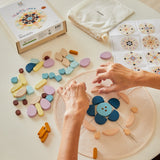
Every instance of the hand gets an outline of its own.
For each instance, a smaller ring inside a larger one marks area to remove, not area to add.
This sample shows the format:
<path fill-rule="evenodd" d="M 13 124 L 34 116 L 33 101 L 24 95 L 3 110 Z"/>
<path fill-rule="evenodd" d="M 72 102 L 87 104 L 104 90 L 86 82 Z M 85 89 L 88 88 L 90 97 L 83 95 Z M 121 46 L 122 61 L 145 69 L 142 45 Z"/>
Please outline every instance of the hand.
<path fill-rule="evenodd" d="M 87 110 L 89 106 L 89 100 L 88 96 L 86 92 L 86 87 L 85 83 L 78 83 L 75 81 L 71 81 L 71 83 L 67 86 L 69 87 L 64 88 L 60 87 L 58 90 L 58 92 L 62 97 L 65 102 L 66 106 L 65 116 L 69 117 L 82 123 L 85 116 Z"/>
<path fill-rule="evenodd" d="M 127 68 L 122 65 L 117 63 L 113 64 L 114 63 L 109 63 L 105 65 L 101 65 L 99 69 L 97 69 L 97 75 L 96 79 L 94 79 L 93 83 L 101 83 L 101 81 L 108 79 L 110 79 L 112 82 L 111 86 L 106 86 L 100 85 L 100 86 L 96 88 L 98 88 L 98 92 L 101 93 L 106 93 L 119 91 L 130 88 L 135 86 L 134 75 L 136 75 L 140 73 L 142 71 L 138 72 L 137 72 Z"/>

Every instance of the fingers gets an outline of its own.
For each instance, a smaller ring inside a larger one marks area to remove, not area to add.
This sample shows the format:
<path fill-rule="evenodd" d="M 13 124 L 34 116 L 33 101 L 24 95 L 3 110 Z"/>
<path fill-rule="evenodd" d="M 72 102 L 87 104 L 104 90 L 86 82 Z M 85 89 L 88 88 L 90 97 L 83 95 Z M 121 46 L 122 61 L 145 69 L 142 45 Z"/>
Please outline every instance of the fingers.
<path fill-rule="evenodd" d="M 100 73 L 102 73 L 106 72 L 106 68 L 104 67 L 102 67 L 98 69 L 97 70 L 96 76 L 97 75 Z"/>
<path fill-rule="evenodd" d="M 62 95 L 64 93 L 71 90 L 72 89 L 80 88 L 81 89 L 85 91 L 86 89 L 86 84 L 83 82 L 77 83 L 77 81 L 73 80 L 73 82 L 72 80 L 66 88 L 60 87 L 58 88 L 57 92 Z"/>
<path fill-rule="evenodd" d="M 69 83 L 68 87 L 73 88 L 76 86 L 77 82 L 78 81 L 73 80 Z"/>
<path fill-rule="evenodd" d="M 87 89 L 86 85 L 83 81 L 82 85 L 84 90 L 86 91 Z"/>
<path fill-rule="evenodd" d="M 95 93 L 99 91 L 99 89 L 103 88 L 104 87 L 106 86 L 102 85 L 98 85 L 100 86 L 96 86 L 91 89 L 91 93 Z"/>
<path fill-rule="evenodd" d="M 115 85 L 112 85 L 108 87 L 104 87 L 98 90 L 98 93 L 102 93 L 100 94 L 104 93 L 107 94 L 108 93 L 117 91 L 118 89 L 117 85 L 113 84 Z"/>
<path fill-rule="evenodd" d="M 84 90 L 82 91 L 86 91 L 87 88 L 85 83 L 84 82 L 80 82 L 78 85 L 79 89 Z"/>
<path fill-rule="evenodd" d="M 61 96 L 64 90 L 63 87 L 59 87 L 57 91 Z"/>
<path fill-rule="evenodd" d="M 109 62 L 106 64 L 100 65 L 100 67 L 98 70 L 97 68 L 96 77 L 97 75 L 96 79 L 92 82 L 95 83 L 101 83 L 102 80 L 107 80 L 105 79 L 109 78 L 109 72 L 110 68 L 113 63 Z"/>
<path fill-rule="evenodd" d="M 105 79 L 109 78 L 107 71 L 106 73 L 102 73 L 98 75 L 95 79 L 94 81 L 93 79 L 93 83 L 99 83 L 103 80 L 107 80 Z"/>
<path fill-rule="evenodd" d="M 108 63 L 100 65 L 100 67 L 106 67 L 113 64 L 112 62 L 108 62 Z"/>
<path fill-rule="evenodd" d="M 73 81 L 71 81 L 69 85 L 65 88 L 61 87 L 58 88 L 57 92 L 61 95 L 67 91 L 68 90 L 69 92 L 70 88 L 73 88 L 77 83 L 75 80 Z"/>
<path fill-rule="evenodd" d="M 74 80 L 72 81 L 71 82 L 69 85 L 70 90 L 72 87 L 72 89 L 75 88 L 73 89 L 78 88 L 85 90 L 86 90 L 86 84 L 83 82 L 79 82 L 78 84 L 78 82 Z"/>

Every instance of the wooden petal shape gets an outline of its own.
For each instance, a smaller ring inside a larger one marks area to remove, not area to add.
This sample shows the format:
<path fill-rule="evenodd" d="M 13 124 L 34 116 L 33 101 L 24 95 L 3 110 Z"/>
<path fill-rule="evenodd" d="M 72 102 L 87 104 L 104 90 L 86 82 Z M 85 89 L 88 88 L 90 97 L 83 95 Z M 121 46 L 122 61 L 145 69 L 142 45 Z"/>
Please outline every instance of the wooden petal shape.
<path fill-rule="evenodd" d="M 83 126 L 87 129 L 92 132 L 95 132 L 96 130 L 96 128 L 86 120 L 83 121 Z"/>
<path fill-rule="evenodd" d="M 107 136 L 112 136 L 118 133 L 119 131 L 119 129 L 117 128 L 112 128 L 114 129 L 109 129 L 102 131 L 103 134 Z"/>
<path fill-rule="evenodd" d="M 121 92 L 118 92 L 117 95 L 121 98 L 122 98 L 125 103 L 129 104 L 129 97 L 125 94 Z"/>

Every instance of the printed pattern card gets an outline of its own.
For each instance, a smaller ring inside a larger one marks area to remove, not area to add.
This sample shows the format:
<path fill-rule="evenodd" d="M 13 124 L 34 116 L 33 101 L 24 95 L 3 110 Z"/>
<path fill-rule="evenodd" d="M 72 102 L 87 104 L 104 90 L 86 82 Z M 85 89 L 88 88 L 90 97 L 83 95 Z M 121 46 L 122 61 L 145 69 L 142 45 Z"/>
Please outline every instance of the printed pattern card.
<path fill-rule="evenodd" d="M 127 67 L 136 71 L 145 70 L 156 73 L 156 74 L 160 74 L 160 19 L 156 19 L 152 20 L 131 21 L 126 21 L 120 24 L 110 32 L 110 38 L 112 46 L 113 51 L 114 61 L 116 63 L 120 63 Z"/>

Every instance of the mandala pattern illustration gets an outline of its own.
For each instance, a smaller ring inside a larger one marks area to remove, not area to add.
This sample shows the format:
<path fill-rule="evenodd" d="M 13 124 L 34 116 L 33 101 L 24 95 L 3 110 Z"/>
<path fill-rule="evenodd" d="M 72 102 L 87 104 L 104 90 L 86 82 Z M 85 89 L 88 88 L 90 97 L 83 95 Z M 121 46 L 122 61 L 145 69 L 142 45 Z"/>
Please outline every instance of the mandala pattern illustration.
<path fill-rule="evenodd" d="M 26 12 L 25 12 L 21 14 L 21 15 L 17 17 L 16 22 L 15 22 L 17 27 L 20 29 L 26 30 L 31 29 L 36 29 L 42 27 L 44 23 L 45 22 L 47 17 L 45 13 L 43 11 L 39 10 L 31 10 Z"/>
<path fill-rule="evenodd" d="M 157 74 L 160 75 L 160 66 L 158 67 L 154 67 L 152 70 L 152 72 Z"/>
<path fill-rule="evenodd" d="M 154 64 L 159 65 L 160 63 L 160 52 L 152 51 L 148 52 L 147 53 L 146 58 L 148 62 Z"/>
<path fill-rule="evenodd" d="M 124 60 L 128 65 L 133 66 L 137 66 L 141 63 L 143 59 L 141 58 L 143 57 L 138 54 L 134 52 L 131 52 L 129 53 L 124 56 Z"/>
<path fill-rule="evenodd" d="M 129 35 L 133 34 L 135 30 L 133 26 L 131 25 L 123 24 L 119 26 L 119 30 L 121 34 L 125 35 Z"/>
<path fill-rule="evenodd" d="M 143 23 L 145 24 L 140 24 L 139 27 L 140 31 L 144 34 L 150 34 L 155 32 L 155 27 L 151 24 Z"/>
<path fill-rule="evenodd" d="M 135 38 L 131 37 L 124 37 L 121 41 L 121 45 L 124 49 L 129 50 L 135 50 L 138 46 L 138 42 Z"/>
<path fill-rule="evenodd" d="M 130 68 L 133 70 L 136 71 L 141 71 L 141 68 L 134 66 Z"/>
<path fill-rule="evenodd" d="M 158 48 L 160 43 L 158 39 L 159 38 L 154 37 L 156 36 L 152 36 L 148 35 L 150 36 L 145 36 L 142 40 L 144 47 L 148 48 L 149 49 L 154 49 Z"/>

